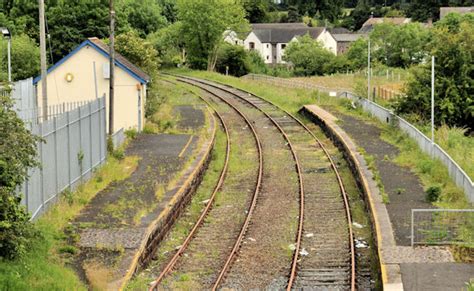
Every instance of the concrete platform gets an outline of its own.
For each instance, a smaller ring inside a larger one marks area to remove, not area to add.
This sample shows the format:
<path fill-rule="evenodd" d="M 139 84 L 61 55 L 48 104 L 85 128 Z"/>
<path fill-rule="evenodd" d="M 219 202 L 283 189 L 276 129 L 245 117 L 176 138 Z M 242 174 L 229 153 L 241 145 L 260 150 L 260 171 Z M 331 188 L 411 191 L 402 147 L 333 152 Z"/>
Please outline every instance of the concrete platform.
<path fill-rule="evenodd" d="M 127 155 L 138 155 L 141 159 L 135 172 L 128 178 L 119 182 L 114 182 L 105 189 L 97 194 L 72 223 L 79 235 L 77 244 L 80 250 L 79 254 L 75 256 L 73 266 L 82 279 L 90 283 L 92 277 L 101 277 L 107 290 L 121 290 L 136 271 L 146 264 L 151 259 L 152 251 L 163 238 L 191 197 L 200 182 L 211 156 L 210 154 L 214 141 L 218 125 L 212 113 L 203 107 L 209 128 L 204 128 L 206 121 L 200 117 L 201 135 L 176 134 L 140 135 L 127 147 Z"/>
<path fill-rule="evenodd" d="M 460 290 L 464 287 L 464 283 L 474 276 L 473 265 L 455 263 L 452 255 L 447 248 L 439 247 L 418 247 L 414 248 L 397 245 L 394 235 L 394 231 L 386 205 L 382 201 L 382 197 L 365 160 L 358 150 L 359 146 L 352 139 L 337 123 L 338 119 L 327 111 L 315 105 L 309 105 L 302 109 L 303 113 L 319 124 L 344 153 L 360 186 L 368 200 L 376 236 L 376 241 L 378 250 L 384 290 Z"/>

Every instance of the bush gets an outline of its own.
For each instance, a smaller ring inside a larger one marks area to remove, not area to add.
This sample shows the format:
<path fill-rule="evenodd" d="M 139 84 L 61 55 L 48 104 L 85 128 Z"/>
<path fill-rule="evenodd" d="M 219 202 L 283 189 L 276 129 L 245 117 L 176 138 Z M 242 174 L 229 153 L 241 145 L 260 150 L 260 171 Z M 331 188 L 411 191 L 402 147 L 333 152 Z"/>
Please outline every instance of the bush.
<path fill-rule="evenodd" d="M 330 63 L 335 56 L 331 52 L 324 48 L 320 42 L 312 38 L 308 35 L 298 38 L 299 41 L 291 42 L 286 49 L 284 59 L 287 61 L 292 63 L 294 67 L 294 74 L 301 76 L 324 75 L 325 71 L 325 64 Z"/>
<path fill-rule="evenodd" d="M 430 186 L 426 191 L 426 197 L 425 197 L 428 202 L 437 202 L 441 194 L 441 187 L 437 186 Z"/>
<path fill-rule="evenodd" d="M 228 67 L 228 74 L 239 77 L 244 75 L 249 72 L 247 58 L 247 53 L 243 47 L 238 45 L 233 45 L 226 43 L 221 46 L 218 52 L 216 66 L 216 70 L 221 73 L 226 73 Z"/>
<path fill-rule="evenodd" d="M 268 68 L 264 61 L 264 60 L 258 52 L 254 50 L 253 50 L 249 52 L 248 52 L 246 60 L 247 66 L 250 73 L 259 74 L 265 74 L 268 72 Z"/>
<path fill-rule="evenodd" d="M 125 136 L 126 134 L 127 138 L 132 140 L 136 138 L 138 134 L 137 130 L 135 129 L 129 129 L 125 131 Z"/>
<path fill-rule="evenodd" d="M 29 221 L 30 217 L 25 207 L 20 204 L 22 198 L 13 193 L 15 192 L 5 187 L 0 187 L 0 258 L 3 258 L 11 260 L 19 257 L 24 254 L 27 249 L 29 239 L 36 233 L 33 227 Z"/>

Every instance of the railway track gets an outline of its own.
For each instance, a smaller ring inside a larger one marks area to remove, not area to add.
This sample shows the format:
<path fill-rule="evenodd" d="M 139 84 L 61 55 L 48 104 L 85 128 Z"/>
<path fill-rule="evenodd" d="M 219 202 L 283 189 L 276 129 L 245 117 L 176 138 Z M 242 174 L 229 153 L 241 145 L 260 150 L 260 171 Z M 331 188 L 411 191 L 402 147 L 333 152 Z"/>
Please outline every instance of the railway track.
<path fill-rule="evenodd" d="M 324 146 L 308 128 L 295 117 L 271 103 L 249 93 L 226 86 L 192 78 L 181 77 L 180 80 L 190 83 L 216 95 L 224 93 L 236 100 L 260 111 L 278 128 L 288 141 L 289 146 L 294 156 L 300 181 L 300 207 L 298 228 L 291 267 L 287 284 L 287 290 L 304 288 L 325 289 L 356 290 L 355 256 L 354 239 L 352 229 L 352 224 L 348 198 L 336 166 L 330 155 Z M 220 284 L 229 268 L 226 263 L 226 268 L 222 270 L 214 288 Z M 233 257 L 228 259 L 228 265 L 233 261 Z"/>
<path fill-rule="evenodd" d="M 157 290 L 159 285 L 163 280 L 176 266 L 180 258 L 188 248 L 190 243 L 193 239 L 202 241 L 207 240 L 211 237 L 215 237 L 210 241 L 218 243 L 217 239 L 223 238 L 217 233 L 212 233 L 214 230 L 201 229 L 202 238 L 196 236 L 197 231 L 203 224 L 211 209 L 217 193 L 221 190 L 225 181 L 225 177 L 228 168 L 231 148 L 231 134 L 223 116 L 209 101 L 199 96 L 205 103 L 212 108 L 219 118 L 226 134 L 227 141 L 226 160 L 218 182 L 215 187 L 204 210 L 183 243 L 148 290 Z M 235 113 L 241 117 L 241 124 L 234 119 L 233 122 L 237 124 L 244 131 L 248 131 L 252 136 L 254 140 L 256 148 L 256 158 L 258 162 L 256 181 L 254 186 L 254 190 L 247 207 L 239 209 L 247 203 L 241 203 L 241 205 L 231 204 L 225 206 L 237 209 L 236 212 L 243 212 L 244 209 L 247 214 L 245 220 L 237 235 L 230 234 L 231 240 L 234 241 L 236 236 L 242 238 L 244 234 L 250 217 L 255 207 L 258 195 L 260 190 L 263 173 L 263 160 L 261 143 L 257 134 L 251 122 L 239 111 L 235 108 Z M 220 213 L 232 217 L 237 217 L 230 211 L 224 211 L 227 213 Z M 248 188 L 248 183 L 244 183 L 240 188 Z M 243 189 L 229 189 L 230 192 Z M 239 140 L 241 146 L 245 139 Z"/>

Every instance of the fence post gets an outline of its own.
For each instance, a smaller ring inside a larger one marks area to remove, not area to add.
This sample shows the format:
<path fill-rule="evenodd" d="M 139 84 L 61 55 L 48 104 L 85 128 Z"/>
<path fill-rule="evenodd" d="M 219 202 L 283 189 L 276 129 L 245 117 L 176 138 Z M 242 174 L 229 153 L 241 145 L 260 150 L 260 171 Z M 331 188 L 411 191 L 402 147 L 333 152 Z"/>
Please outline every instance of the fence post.
<path fill-rule="evenodd" d="M 58 159 L 57 154 L 58 156 L 57 143 L 57 116 L 54 116 L 53 118 L 54 130 L 52 134 L 53 134 L 54 142 L 54 161 L 55 177 L 56 191 L 55 196 L 59 194 L 60 189 L 59 188 L 59 178 L 58 163 Z"/>
<path fill-rule="evenodd" d="M 91 102 L 88 103 L 89 115 L 89 146 L 90 154 L 89 152 L 90 158 L 90 169 L 92 172 L 93 166 L 93 157 L 92 152 L 93 148 L 92 139 L 92 109 Z"/>
<path fill-rule="evenodd" d="M 41 165 L 40 168 L 40 179 L 41 199 L 41 205 L 38 213 L 42 211 L 44 207 L 44 200 L 45 202 L 44 195 L 44 191 L 45 193 L 44 186 L 44 175 L 43 166 L 44 162 L 43 157 L 43 147 L 42 142 L 39 142 L 39 156 Z M 39 128 L 39 134 L 43 139 L 43 123 L 40 123 L 38 124 Z"/>
<path fill-rule="evenodd" d="M 413 249 L 414 243 L 414 209 L 411 209 L 411 246 Z"/>
<path fill-rule="evenodd" d="M 76 109 L 78 109 L 78 115 L 79 115 L 78 119 L 79 125 L 78 124 L 79 130 L 79 151 L 82 152 L 83 152 L 82 145 L 82 121 L 81 108 L 80 106 Z M 80 180 L 82 184 L 83 172 L 83 165 L 80 164 L 79 166 L 80 170 Z M 83 162 L 78 160 L 78 162 Z"/>
<path fill-rule="evenodd" d="M 71 168 L 71 154 L 70 127 L 70 112 L 69 109 L 66 113 L 67 119 L 67 123 L 66 127 L 67 131 L 67 148 L 68 156 L 67 160 L 68 166 L 68 181 L 69 189 L 72 190 Z"/>

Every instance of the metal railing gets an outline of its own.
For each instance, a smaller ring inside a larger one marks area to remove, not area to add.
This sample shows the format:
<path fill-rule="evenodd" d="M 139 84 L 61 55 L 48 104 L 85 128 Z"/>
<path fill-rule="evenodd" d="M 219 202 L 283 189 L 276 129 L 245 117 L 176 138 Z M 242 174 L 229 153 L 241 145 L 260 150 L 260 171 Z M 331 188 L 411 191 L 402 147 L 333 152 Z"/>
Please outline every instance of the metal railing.
<path fill-rule="evenodd" d="M 411 214 L 411 245 L 442 245 L 463 244 L 474 245 L 474 209 L 412 209 Z"/>
<path fill-rule="evenodd" d="M 105 96 L 69 111 L 55 116 L 43 122 L 27 124 L 32 133 L 43 138 L 44 142 L 38 142 L 38 158 L 41 164 L 40 168 L 29 169 L 29 179 L 18 189 L 24 196 L 22 202 L 32 214 L 32 220 L 42 213 L 57 199 L 59 194 L 67 189 L 73 190 L 76 186 L 90 178 L 93 170 L 105 161 L 107 152 L 106 139 L 106 117 Z"/>

